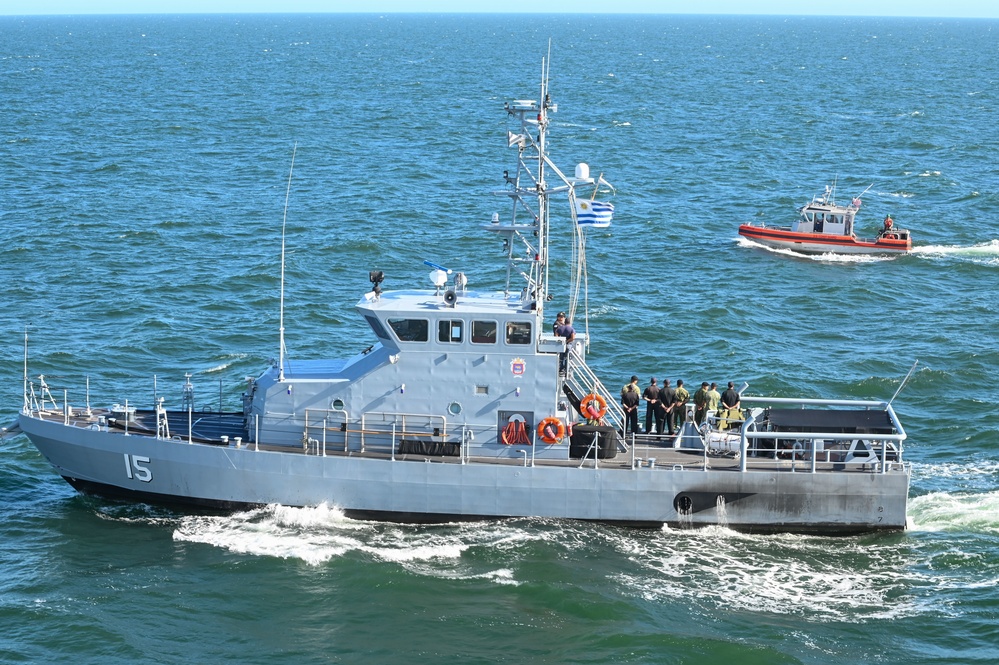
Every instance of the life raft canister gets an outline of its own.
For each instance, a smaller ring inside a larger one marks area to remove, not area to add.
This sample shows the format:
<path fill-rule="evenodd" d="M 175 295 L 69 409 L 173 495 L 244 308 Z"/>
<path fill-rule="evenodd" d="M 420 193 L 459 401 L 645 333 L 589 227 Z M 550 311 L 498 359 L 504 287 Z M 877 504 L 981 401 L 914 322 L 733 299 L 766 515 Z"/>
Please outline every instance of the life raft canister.
<path fill-rule="evenodd" d="M 594 393 L 590 393 L 583 398 L 580 403 L 580 409 L 583 416 L 590 419 L 598 420 L 604 417 L 607 411 L 607 405 L 605 400 L 599 395 Z"/>
<path fill-rule="evenodd" d="M 559 442 L 565 438 L 566 432 L 565 426 L 560 419 L 553 417 L 547 417 L 540 422 L 537 429 L 538 436 L 543 441 L 550 444 Z"/>

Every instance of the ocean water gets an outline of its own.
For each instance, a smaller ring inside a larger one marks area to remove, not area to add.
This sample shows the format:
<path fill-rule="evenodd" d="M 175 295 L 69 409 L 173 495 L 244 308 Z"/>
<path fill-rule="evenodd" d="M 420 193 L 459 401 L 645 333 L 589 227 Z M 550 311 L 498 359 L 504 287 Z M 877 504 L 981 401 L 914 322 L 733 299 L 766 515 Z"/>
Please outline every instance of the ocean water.
<path fill-rule="evenodd" d="M 0 420 L 13 421 L 22 402 L 24 332 L 29 336 L 29 372 L 75 404 L 150 403 L 155 391 L 178 403 L 185 373 L 192 372 L 199 404 L 236 408 L 242 384 L 277 355 L 281 224 L 287 214 L 286 336 L 289 358 L 348 357 L 374 341 L 352 310 L 373 268 L 386 271 L 386 288 L 423 287 L 428 259 L 466 272 L 473 288 L 501 288 L 504 272 L 499 242 L 478 229 L 500 207 L 491 194 L 515 156 L 505 145 L 504 101 L 536 95 L 542 58 L 552 42 L 553 158 L 566 171 L 582 160 L 616 186 L 614 226 L 589 238 L 589 310 L 590 362 L 609 386 L 639 376 L 750 382 L 749 393 L 888 399 L 916 360 L 917 369 L 894 402 L 909 434 L 905 456 L 914 463 L 908 531 L 853 538 L 742 535 L 722 529 L 645 531 L 551 520 L 420 526 L 351 521 L 332 506 L 263 509 L 234 515 L 194 514 L 78 496 L 21 435 L 0 446 L 0 663 L 166 663 L 999 663 L 999 352 L 996 341 L 999 269 L 999 128 L 999 21 L 758 17 L 369 15 L 76 17 L 0 17 L 0 284 Z M 739 222 L 790 222 L 798 207 L 835 180 L 841 200 L 868 190 L 857 224 L 873 232 L 887 213 L 915 235 L 915 252 L 893 258 L 802 257 L 755 247 L 736 236 Z M 553 241 L 556 307 L 565 306 L 568 242 Z"/>

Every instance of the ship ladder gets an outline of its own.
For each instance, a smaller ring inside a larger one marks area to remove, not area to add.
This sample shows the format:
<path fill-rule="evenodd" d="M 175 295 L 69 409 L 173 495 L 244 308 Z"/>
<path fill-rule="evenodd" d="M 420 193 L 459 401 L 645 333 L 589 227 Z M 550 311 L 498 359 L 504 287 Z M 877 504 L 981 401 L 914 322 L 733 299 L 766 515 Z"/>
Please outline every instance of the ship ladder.
<path fill-rule="evenodd" d="M 600 424 L 613 427 L 622 433 L 624 429 L 625 414 L 617 398 L 611 394 L 584 361 L 580 360 L 575 354 L 570 353 L 563 390 L 578 413 L 580 401 L 587 395 L 592 393 L 601 397 L 606 403 L 607 408 L 605 413 Z M 626 442 L 621 438 L 621 449 L 623 453 L 629 450 Z"/>

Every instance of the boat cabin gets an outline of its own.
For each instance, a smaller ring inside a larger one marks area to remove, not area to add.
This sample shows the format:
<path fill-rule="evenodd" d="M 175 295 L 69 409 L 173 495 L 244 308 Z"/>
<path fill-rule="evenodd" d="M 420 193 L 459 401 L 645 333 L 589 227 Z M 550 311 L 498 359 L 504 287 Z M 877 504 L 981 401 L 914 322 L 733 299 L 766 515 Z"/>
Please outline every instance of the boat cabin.
<path fill-rule="evenodd" d="M 791 231 L 801 233 L 819 233 L 833 235 L 842 235 L 849 236 L 853 234 L 854 217 L 857 211 L 855 208 L 813 202 L 801 208 L 799 217 L 792 225 Z"/>
<path fill-rule="evenodd" d="M 328 431 L 331 423 L 344 434 L 327 434 L 327 441 L 350 450 L 375 444 L 389 446 L 393 432 L 380 423 L 406 422 L 398 436 L 420 436 L 435 444 L 464 439 L 479 455 L 514 456 L 523 454 L 509 445 L 510 423 L 522 423 L 527 438 L 542 420 L 549 417 L 569 418 L 569 405 L 560 391 L 559 358 L 568 351 L 565 340 L 545 328 L 537 313 L 519 299 L 498 294 L 449 290 L 443 293 L 416 290 L 366 294 L 355 307 L 376 336 L 377 342 L 352 358 L 339 361 L 286 361 L 283 369 L 274 365 L 251 383 L 244 405 L 251 440 L 256 440 L 258 426 L 260 438 L 286 445 L 303 445 L 302 432 L 319 423 L 318 431 Z M 574 357 L 581 362 L 585 354 L 584 335 L 579 333 L 572 346 Z M 537 455 L 565 456 L 565 446 L 555 446 L 551 451 L 539 450 Z M 517 443 L 529 443 L 521 434 Z"/>

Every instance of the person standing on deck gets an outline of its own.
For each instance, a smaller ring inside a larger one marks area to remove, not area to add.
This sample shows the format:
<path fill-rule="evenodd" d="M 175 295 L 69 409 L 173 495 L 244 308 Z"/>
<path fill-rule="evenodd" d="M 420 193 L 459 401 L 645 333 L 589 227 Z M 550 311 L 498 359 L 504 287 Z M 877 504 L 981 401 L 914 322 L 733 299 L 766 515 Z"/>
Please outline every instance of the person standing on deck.
<path fill-rule="evenodd" d="M 641 392 L 638 385 L 639 380 L 637 376 L 631 376 L 631 382 L 623 387 L 621 393 L 621 403 L 625 413 L 624 434 L 633 433 L 638 433 L 638 409 Z"/>
<path fill-rule="evenodd" d="M 700 426 L 706 418 L 709 399 L 709 386 L 708 382 L 702 382 L 700 387 L 693 396 L 695 405 L 694 420 L 696 425 Z"/>
<path fill-rule="evenodd" d="M 658 400 L 656 406 L 656 421 L 657 433 L 674 435 L 674 428 L 672 408 L 674 399 L 674 391 L 671 386 L 669 379 L 664 379 L 663 387 L 660 387 Z"/>
<path fill-rule="evenodd" d="M 719 422 L 726 427 L 732 426 L 733 422 L 742 420 L 741 408 L 741 397 L 738 392 L 734 390 L 734 383 L 730 381 L 727 389 L 721 396 L 721 400 L 723 411 L 723 419 Z"/>
<path fill-rule="evenodd" d="M 708 411 L 713 411 L 717 412 L 718 410 L 721 398 L 721 394 L 717 390 L 717 383 L 712 381 L 708 394 Z"/>
<path fill-rule="evenodd" d="M 728 384 L 727 390 L 721 395 L 721 402 L 725 409 L 739 409 L 741 405 L 741 398 L 738 392 L 734 390 L 734 383 L 730 381 Z"/>
<path fill-rule="evenodd" d="M 686 418 L 685 407 L 689 400 L 690 396 L 689 392 L 683 387 L 684 383 L 682 379 L 677 379 L 677 387 L 674 394 L 673 409 L 673 416 L 677 430 L 681 428 Z"/>
<path fill-rule="evenodd" d="M 650 381 L 650 385 L 645 389 L 642 395 L 642 399 L 646 402 L 645 429 L 645 433 L 651 433 L 656 406 L 658 403 L 660 389 L 657 384 L 657 379 L 653 376 Z M 662 433 L 661 429 L 657 429 L 657 433 Z"/>
<path fill-rule="evenodd" d="M 575 335 L 574 329 L 569 322 L 566 316 L 565 312 L 558 312 L 554 328 L 554 335 L 565 338 L 566 349 L 559 356 L 559 372 L 560 376 L 565 376 L 567 369 L 567 364 L 569 349 L 569 345 L 574 341 Z"/>

